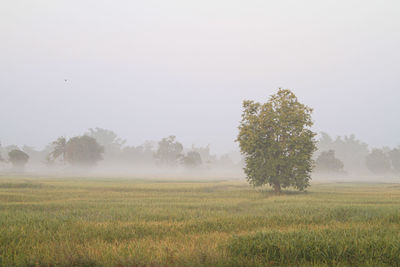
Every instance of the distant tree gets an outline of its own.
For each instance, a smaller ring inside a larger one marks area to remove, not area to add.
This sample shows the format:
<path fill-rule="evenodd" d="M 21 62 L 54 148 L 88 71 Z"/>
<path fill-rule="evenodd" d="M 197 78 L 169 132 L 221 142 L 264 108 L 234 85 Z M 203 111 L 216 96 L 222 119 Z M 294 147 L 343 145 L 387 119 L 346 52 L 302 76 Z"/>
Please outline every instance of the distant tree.
<path fill-rule="evenodd" d="M 316 163 L 315 170 L 315 171 L 320 172 L 340 173 L 343 172 L 343 168 L 344 166 L 343 162 L 336 158 L 335 155 L 335 151 L 333 150 L 328 150 L 330 151 L 325 151 L 320 154 L 316 160 L 315 165 Z"/>
<path fill-rule="evenodd" d="M 317 147 L 318 151 L 327 151 L 333 149 L 332 146 L 333 148 L 334 141 L 328 133 L 324 132 L 320 132 L 319 135 L 319 137 L 317 143 Z"/>
<path fill-rule="evenodd" d="M 9 159 L 9 160 L 13 165 L 16 168 L 20 169 L 24 167 L 28 161 L 29 159 L 29 155 L 28 155 L 24 152 L 20 150 L 14 149 L 8 153 Z"/>
<path fill-rule="evenodd" d="M 98 143 L 104 148 L 104 153 L 105 159 L 113 160 L 117 160 L 119 157 L 123 146 L 126 142 L 126 140 L 121 140 L 116 133 L 110 130 L 105 129 L 101 128 L 97 128 L 93 129 L 91 128 L 90 127 L 89 132 L 85 133 L 85 135 L 95 138 Z"/>
<path fill-rule="evenodd" d="M 389 153 L 389 155 L 392 167 L 395 172 L 400 172 L 400 148 L 393 148 Z"/>
<path fill-rule="evenodd" d="M 153 149 L 154 145 L 151 141 L 146 141 L 145 143 L 139 146 L 124 146 L 121 152 L 121 161 L 126 163 L 133 164 L 137 164 L 142 166 L 147 165 L 152 165 L 156 162 L 154 156 L 155 152 Z"/>
<path fill-rule="evenodd" d="M 166 138 L 163 138 L 158 144 L 158 149 L 155 154 L 155 158 L 157 158 L 160 164 L 164 165 L 175 166 L 179 161 L 182 156 L 183 147 L 181 143 L 175 141 L 176 136 L 170 136 Z"/>
<path fill-rule="evenodd" d="M 97 143 L 96 139 L 85 135 L 83 136 L 79 136 L 71 138 L 66 144 L 65 149 L 65 160 L 72 165 L 90 166 L 95 164 L 100 160 L 102 160 L 102 154 L 104 150 L 102 146 Z"/>
<path fill-rule="evenodd" d="M 114 132 L 113 131 L 96 127 L 98 128 L 92 129 L 94 128 L 89 128 L 89 132 L 85 134 L 91 137 L 95 138 L 98 143 L 103 146 L 112 146 L 114 145 L 119 147 L 126 143 L 126 140 L 122 140 L 122 139 L 118 137 L 118 135 Z"/>
<path fill-rule="evenodd" d="M 49 153 L 47 158 L 48 162 L 52 162 L 56 159 L 61 157 L 61 160 L 64 164 L 66 160 L 66 151 L 67 141 L 65 137 L 59 137 L 56 141 L 52 142 L 51 145 L 53 148 L 51 152 Z"/>
<path fill-rule="evenodd" d="M 373 149 L 370 154 L 366 157 L 366 165 L 370 171 L 376 174 L 381 174 L 389 172 L 391 169 L 391 165 L 389 156 L 381 149 Z"/>
<path fill-rule="evenodd" d="M 244 171 L 247 176 L 247 180 L 254 186 L 261 186 L 267 184 L 271 185 L 276 193 L 280 193 L 282 188 L 286 188 L 291 186 L 299 190 L 303 190 L 309 186 L 310 174 L 313 166 L 312 155 L 316 148 L 314 138 L 316 134 L 309 129 L 313 124 L 311 117 L 312 109 L 300 103 L 295 95 L 289 90 L 279 89 L 278 93 L 271 96 L 268 102 L 263 104 L 252 101 L 244 101 L 243 106 L 244 110 L 239 128 L 239 134 L 237 140 L 239 143 L 241 151 L 245 158 L 245 166 Z"/>
<path fill-rule="evenodd" d="M 208 164 L 215 163 L 217 160 L 217 156 L 210 153 L 210 145 L 208 145 L 205 147 L 197 147 L 193 145 L 192 146 L 191 151 L 194 151 L 199 153 L 203 162 Z"/>
<path fill-rule="evenodd" d="M 195 151 L 189 151 L 182 159 L 183 165 L 188 168 L 194 168 L 200 166 L 202 163 L 202 159 L 200 153 L 199 153 Z"/>
<path fill-rule="evenodd" d="M 2 146 L 0 142 L 0 162 L 4 162 L 5 161 L 3 157 L 2 156 Z"/>
<path fill-rule="evenodd" d="M 318 150 L 316 154 L 318 155 L 324 151 L 333 150 L 335 151 L 335 156 L 343 162 L 346 167 L 346 171 L 357 173 L 361 172 L 366 170 L 365 158 L 369 153 L 368 145 L 367 144 L 356 139 L 355 135 L 346 136 L 342 137 L 338 136 L 335 140 L 330 137 L 327 133 L 321 132 L 319 136 L 319 139 L 317 144 Z"/>
<path fill-rule="evenodd" d="M 9 145 L 4 148 L 7 153 L 13 150 L 20 150 L 18 146 L 14 145 Z"/>

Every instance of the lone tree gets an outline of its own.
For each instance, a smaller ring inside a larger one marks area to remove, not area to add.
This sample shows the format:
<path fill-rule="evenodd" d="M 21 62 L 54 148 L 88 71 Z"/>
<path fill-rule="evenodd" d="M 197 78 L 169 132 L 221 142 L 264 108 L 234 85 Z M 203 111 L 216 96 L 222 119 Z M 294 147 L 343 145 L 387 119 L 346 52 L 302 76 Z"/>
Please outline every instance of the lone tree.
<path fill-rule="evenodd" d="M 335 151 L 333 150 L 328 150 L 330 151 L 325 151 L 320 154 L 316 160 L 316 165 L 315 170 L 319 172 L 338 173 L 344 172 L 343 171 L 344 165 L 342 161 L 335 157 Z"/>
<path fill-rule="evenodd" d="M 244 171 L 250 184 L 254 186 L 261 186 L 267 184 L 273 187 L 275 193 L 280 193 L 282 188 L 293 187 L 301 191 L 309 186 L 310 175 L 313 165 L 312 155 L 316 148 L 316 142 L 314 138 L 316 134 L 309 129 L 313 124 L 311 117 L 312 109 L 300 103 L 294 93 L 287 89 L 279 89 L 275 95 L 272 95 L 267 103 L 259 103 L 247 100 L 243 102 L 243 113 L 239 128 L 239 134 L 236 141 L 239 142 L 240 149 L 245 159 L 245 166 Z"/>
<path fill-rule="evenodd" d="M 15 168 L 19 169 L 23 169 L 25 165 L 28 161 L 29 159 L 29 155 L 22 151 L 17 149 L 14 149 L 8 153 L 9 159 L 9 160 L 13 165 Z"/>

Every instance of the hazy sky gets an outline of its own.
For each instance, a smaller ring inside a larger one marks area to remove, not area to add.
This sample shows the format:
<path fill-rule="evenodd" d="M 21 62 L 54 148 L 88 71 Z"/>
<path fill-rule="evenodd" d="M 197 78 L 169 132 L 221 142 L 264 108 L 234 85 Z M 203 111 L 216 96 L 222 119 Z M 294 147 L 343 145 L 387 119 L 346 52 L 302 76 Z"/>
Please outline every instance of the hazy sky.
<path fill-rule="evenodd" d="M 264 101 L 280 87 L 293 89 L 301 101 L 314 108 L 315 130 L 328 132 L 333 135 L 354 134 L 359 138 L 375 146 L 400 145 L 400 0 L 339 0 L 291 1 L 245 0 L 159 1 L 85 0 L 2 0 L 0 5 L 0 141 L 4 144 L 27 144 L 40 148 L 57 137 L 81 134 L 91 127 L 101 127 L 113 130 L 130 144 L 137 145 L 146 140 L 157 140 L 172 134 L 185 144 L 211 145 L 214 152 L 225 152 L 234 149 L 243 98 Z"/>

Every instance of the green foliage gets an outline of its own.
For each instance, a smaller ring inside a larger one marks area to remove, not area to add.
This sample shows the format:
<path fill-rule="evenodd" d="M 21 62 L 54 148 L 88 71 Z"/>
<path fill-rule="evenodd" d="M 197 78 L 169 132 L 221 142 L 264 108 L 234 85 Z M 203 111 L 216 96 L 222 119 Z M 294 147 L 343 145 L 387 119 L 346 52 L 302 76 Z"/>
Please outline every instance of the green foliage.
<path fill-rule="evenodd" d="M 104 150 L 103 147 L 98 144 L 96 140 L 92 137 L 87 136 L 79 136 L 71 138 L 66 144 L 65 149 L 65 157 L 66 161 L 73 165 L 88 166 L 94 165 L 98 161 L 102 159 L 102 154 Z"/>
<path fill-rule="evenodd" d="M 204 147 L 197 147 L 193 145 L 192 146 L 191 151 L 194 151 L 199 153 L 202 161 L 202 163 L 207 164 L 215 163 L 217 161 L 217 157 L 216 155 L 212 155 L 210 151 L 210 145 L 208 145 Z"/>
<path fill-rule="evenodd" d="M 166 138 L 163 138 L 158 144 L 158 149 L 155 154 L 155 159 L 156 157 L 161 165 L 173 166 L 177 165 L 180 159 L 182 158 L 183 154 L 182 155 L 183 148 L 182 144 L 175 140 L 176 136 L 170 136 Z"/>
<path fill-rule="evenodd" d="M 60 158 L 63 163 L 69 162 L 72 165 L 76 165 L 87 166 L 94 165 L 98 161 L 102 159 L 102 153 L 104 152 L 104 148 L 98 144 L 95 138 L 85 135 L 71 138 L 67 141 L 66 137 L 60 137 L 55 141 L 51 143 L 52 147 L 53 147 L 52 151 L 48 154 L 47 159 L 48 163 L 53 163 L 56 159 Z"/>
<path fill-rule="evenodd" d="M 113 160 L 118 159 L 118 158 L 122 152 L 122 149 L 126 141 L 119 138 L 117 134 L 113 131 L 101 128 L 96 128 L 94 129 L 90 128 L 89 131 L 85 135 L 95 138 L 98 143 L 104 148 L 104 156 L 105 160 Z"/>
<path fill-rule="evenodd" d="M 59 137 L 56 141 L 52 142 L 51 145 L 53 148 L 51 152 L 49 153 L 47 158 L 48 162 L 52 162 L 58 158 L 62 157 L 61 158 L 62 162 L 65 163 L 66 157 L 65 158 L 67 140 L 66 139 L 65 137 Z"/>
<path fill-rule="evenodd" d="M 317 159 L 315 163 L 316 163 L 315 171 L 320 172 L 341 173 L 343 172 L 343 169 L 344 165 L 340 160 L 335 157 L 335 151 L 333 150 L 328 150 L 330 151 L 325 151 L 320 154 Z"/>
<path fill-rule="evenodd" d="M 369 170 L 374 173 L 377 174 L 382 174 L 390 172 L 391 168 L 391 164 L 389 156 L 385 152 L 384 150 L 380 149 L 373 149 L 370 154 L 366 157 L 366 164 Z"/>
<path fill-rule="evenodd" d="M 268 102 L 263 104 L 252 101 L 244 101 L 242 119 L 239 128 L 239 134 L 237 140 L 239 143 L 241 151 L 244 155 L 246 165 L 244 169 L 247 176 L 247 180 L 254 186 L 261 186 L 267 184 L 271 185 L 276 192 L 280 192 L 282 188 L 286 188 L 292 186 L 302 191 L 309 186 L 310 174 L 313 166 L 312 155 L 316 148 L 314 138 L 316 134 L 309 129 L 313 124 L 311 118 L 312 109 L 300 103 L 295 95 L 289 90 L 278 89 L 280 90 L 270 98 Z"/>
<path fill-rule="evenodd" d="M 202 163 L 201 154 L 195 151 L 189 151 L 182 159 L 182 161 L 185 167 L 192 168 L 194 168 L 200 166 Z"/>
<path fill-rule="evenodd" d="M 154 160 L 154 156 L 153 145 L 151 142 L 147 141 L 143 145 L 137 146 L 125 146 L 121 151 L 121 153 L 119 159 L 123 162 L 127 162 L 130 164 L 137 164 L 142 166 L 146 165 L 153 164 Z"/>
<path fill-rule="evenodd" d="M 114 147 L 120 149 L 126 142 L 126 140 L 121 140 L 116 133 L 110 130 L 105 129 L 96 127 L 95 129 L 91 128 L 89 130 L 85 135 L 95 138 L 96 140 L 101 146 L 106 147 Z"/>
<path fill-rule="evenodd" d="M 9 159 L 9 160 L 13 165 L 14 167 L 19 168 L 23 168 L 28 161 L 29 159 L 29 155 L 24 152 L 20 150 L 14 149 L 8 153 Z"/>

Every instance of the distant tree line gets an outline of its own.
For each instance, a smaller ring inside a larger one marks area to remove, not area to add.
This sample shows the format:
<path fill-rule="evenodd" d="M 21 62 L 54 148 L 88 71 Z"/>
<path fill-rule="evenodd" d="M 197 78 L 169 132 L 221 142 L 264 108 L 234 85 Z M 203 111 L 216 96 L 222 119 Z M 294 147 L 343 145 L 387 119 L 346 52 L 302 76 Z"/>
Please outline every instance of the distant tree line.
<path fill-rule="evenodd" d="M 391 149 L 387 147 L 369 149 L 367 144 L 356 139 L 354 135 L 339 137 L 333 139 L 326 133 L 322 132 L 318 141 L 318 149 L 316 153 L 317 157 L 315 163 L 315 171 L 318 172 L 341 173 L 349 172 L 350 173 L 364 173 L 369 172 L 375 174 L 379 174 L 400 173 L 400 147 Z"/>
<path fill-rule="evenodd" d="M 14 170 L 23 170 L 25 165 L 29 162 L 37 165 L 41 164 L 53 168 L 70 166 L 87 168 L 97 165 L 122 165 L 136 167 L 166 168 L 203 169 L 229 168 L 241 171 L 242 165 L 239 152 L 226 154 L 219 157 L 210 153 L 210 146 L 202 147 L 197 147 L 193 145 L 191 148 L 185 148 L 173 135 L 163 138 L 159 142 L 147 141 L 143 144 L 138 146 L 134 146 L 126 145 L 126 140 L 119 138 L 117 134 L 113 131 L 101 128 L 91 128 L 81 136 L 76 136 L 69 138 L 61 136 L 49 144 L 42 150 L 36 150 L 32 147 L 26 146 L 19 147 L 14 145 L 3 147 L 0 144 L 0 162 L 4 164 L 11 163 Z M 9 155 L 7 159 L 2 155 Z"/>
<path fill-rule="evenodd" d="M 63 164 L 68 163 L 72 165 L 79 166 L 90 166 L 95 165 L 98 161 L 103 159 L 102 155 L 104 151 L 104 147 L 97 142 L 95 138 L 86 135 L 69 138 L 68 142 L 65 137 L 61 137 L 52 143 L 53 147 L 52 151 L 48 154 L 47 158 L 48 164 L 53 164 L 55 160 L 60 159 Z"/>
<path fill-rule="evenodd" d="M 91 167 L 102 161 L 115 167 L 119 164 L 140 167 L 145 166 L 152 170 L 156 167 L 174 169 L 181 167 L 188 169 L 205 169 L 218 166 L 227 169 L 233 169 L 238 167 L 243 170 L 249 183 L 254 186 L 270 185 L 276 194 L 280 194 L 283 189 L 292 187 L 302 192 L 309 187 L 312 173 L 351 174 L 360 174 L 366 171 L 375 174 L 386 174 L 393 173 L 400 174 L 400 147 L 391 149 L 386 147 L 380 149 L 376 148 L 370 150 L 367 144 L 356 139 L 354 135 L 332 138 L 326 133 L 322 132 L 318 140 L 316 138 L 317 134 L 313 131 L 312 108 L 301 103 L 292 91 L 280 88 L 276 94 L 271 95 L 267 102 L 263 103 L 250 100 L 243 101 L 243 110 L 237 138 L 241 154 L 241 161 L 235 164 L 229 154 L 218 157 L 211 155 L 209 147 L 185 149 L 183 145 L 173 135 L 163 138 L 157 142 L 147 142 L 137 147 L 128 145 L 112 131 L 100 128 L 91 129 L 83 135 L 69 138 L 61 137 L 52 142 L 42 151 L 37 151 L 25 145 L 22 150 L 15 146 L 10 146 L 5 148 L 8 154 L 8 161 L 2 157 L 3 149 L 0 145 L 0 162 L 10 162 L 15 169 L 22 170 L 30 158 L 40 158 L 45 161 L 48 166 L 62 166 Z"/>
<path fill-rule="evenodd" d="M 210 146 L 185 148 L 174 136 L 166 137 L 157 142 L 148 141 L 138 146 L 130 146 L 113 131 L 101 128 L 89 129 L 83 136 L 77 136 L 69 138 L 61 137 L 52 142 L 42 150 L 36 150 L 32 147 L 26 145 L 21 147 L 11 145 L 3 147 L 0 143 L 0 166 L 10 164 L 13 170 L 23 171 L 27 163 L 47 165 L 50 167 L 71 165 L 72 166 L 89 167 L 98 164 L 125 164 L 133 166 L 143 166 L 165 168 L 173 168 L 182 167 L 186 169 L 211 168 L 234 168 L 240 171 L 244 164 L 244 160 L 237 151 L 219 156 L 211 154 Z M 390 148 L 386 147 L 369 149 L 368 144 L 359 140 L 353 135 L 333 138 L 326 133 L 322 132 L 317 140 L 317 150 L 314 154 L 314 173 L 349 174 L 400 174 L 400 146 L 396 148 Z"/>

